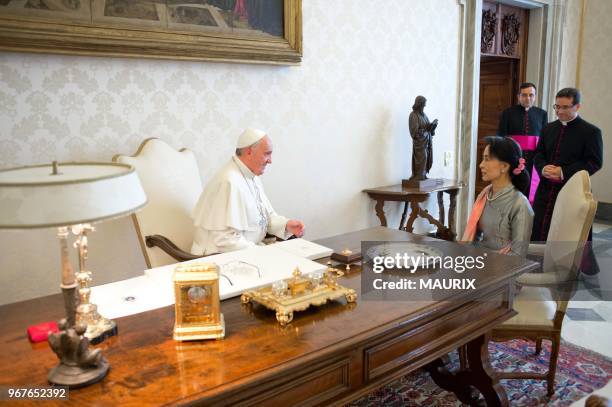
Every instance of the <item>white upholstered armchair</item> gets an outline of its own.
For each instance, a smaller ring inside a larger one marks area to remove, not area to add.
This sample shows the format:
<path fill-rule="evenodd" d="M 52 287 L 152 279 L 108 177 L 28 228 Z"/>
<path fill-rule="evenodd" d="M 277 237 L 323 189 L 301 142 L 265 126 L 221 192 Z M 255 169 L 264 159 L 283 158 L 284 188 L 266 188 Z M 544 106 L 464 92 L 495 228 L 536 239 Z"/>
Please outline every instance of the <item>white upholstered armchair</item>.
<path fill-rule="evenodd" d="M 569 180 L 559 192 L 553 212 L 549 232 L 545 243 L 529 244 L 529 254 L 537 255 L 543 257 L 542 268 L 542 273 L 528 273 L 519 277 L 518 282 L 525 284 L 550 284 L 568 281 L 575 279 L 582 259 L 582 250 L 592 226 L 597 204 L 592 197 L 589 174 L 585 171 L 579 171 Z"/>
<path fill-rule="evenodd" d="M 191 213 L 202 191 L 202 184 L 195 156 L 191 151 L 186 149 L 176 150 L 160 139 L 151 138 L 144 141 L 133 156 L 119 155 L 113 156 L 113 161 L 132 165 L 136 169 L 149 201 L 148 205 L 132 216 L 136 228 L 146 264 L 150 268 L 201 257 L 187 252 L 192 245 L 194 229 Z"/>
<path fill-rule="evenodd" d="M 586 240 L 592 225 L 597 205 L 592 196 L 589 176 L 586 171 L 580 171 L 572 176 L 559 192 L 552 215 L 550 227 L 546 242 L 542 244 L 530 244 L 529 253 L 542 256 L 542 267 L 541 272 L 530 273 L 520 276 L 517 280 L 521 287 L 514 301 L 514 308 L 519 314 L 494 329 L 492 337 L 495 342 L 519 338 L 534 340 L 536 344 L 536 354 L 540 354 L 542 339 L 549 339 L 552 343 L 548 373 L 510 372 L 499 373 L 500 378 L 519 378 L 547 380 L 548 396 L 554 394 L 554 381 L 559 350 L 562 324 L 569 301 L 574 290 Z"/>

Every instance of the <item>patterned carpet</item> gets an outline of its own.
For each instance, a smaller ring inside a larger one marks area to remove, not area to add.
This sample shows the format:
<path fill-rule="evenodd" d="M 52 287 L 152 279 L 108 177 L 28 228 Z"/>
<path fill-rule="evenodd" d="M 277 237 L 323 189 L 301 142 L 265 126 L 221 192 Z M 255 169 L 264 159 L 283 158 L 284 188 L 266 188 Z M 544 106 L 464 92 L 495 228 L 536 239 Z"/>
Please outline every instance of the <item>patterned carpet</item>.
<path fill-rule="evenodd" d="M 566 406 L 599 388 L 603 387 L 612 377 L 612 360 L 599 354 L 562 341 L 557 371 L 555 393 L 550 399 L 546 395 L 546 385 L 544 381 L 528 380 L 501 380 L 506 390 L 511 406 Z M 367 396 L 354 402 L 350 406 L 463 406 L 454 395 L 437 387 L 426 372 L 419 370 L 375 391 Z M 534 344 L 519 339 L 504 343 L 491 343 L 489 347 L 491 363 L 496 370 L 529 370 L 544 372 L 547 368 L 550 346 L 545 340 L 543 350 L 539 357 L 534 357 Z M 458 367 L 458 359 L 456 352 L 450 357 L 454 368 Z"/>

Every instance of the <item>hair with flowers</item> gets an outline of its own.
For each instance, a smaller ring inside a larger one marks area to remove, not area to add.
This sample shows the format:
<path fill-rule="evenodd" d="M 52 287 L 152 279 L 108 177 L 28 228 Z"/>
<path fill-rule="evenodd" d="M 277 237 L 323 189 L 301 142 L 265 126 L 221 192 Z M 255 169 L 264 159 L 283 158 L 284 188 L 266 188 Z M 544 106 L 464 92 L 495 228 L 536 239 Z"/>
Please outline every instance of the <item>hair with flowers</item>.
<path fill-rule="evenodd" d="M 512 171 L 514 175 L 519 175 L 525 168 L 525 159 L 521 157 L 522 158 L 519 158 L 517 167 Z"/>

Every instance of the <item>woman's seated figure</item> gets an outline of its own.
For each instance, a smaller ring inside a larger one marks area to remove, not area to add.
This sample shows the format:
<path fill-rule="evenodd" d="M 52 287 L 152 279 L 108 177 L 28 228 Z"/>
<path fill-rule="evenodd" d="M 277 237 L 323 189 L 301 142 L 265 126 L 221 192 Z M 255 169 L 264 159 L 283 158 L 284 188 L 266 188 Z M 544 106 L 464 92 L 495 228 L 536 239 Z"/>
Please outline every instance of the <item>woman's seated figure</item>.
<path fill-rule="evenodd" d="M 482 161 L 479 165 L 482 175 L 482 180 L 490 183 L 479 195 L 475 202 L 462 241 L 474 241 L 487 248 L 497 250 L 501 253 L 526 256 L 532 229 L 534 213 L 527 198 L 522 192 L 531 181 L 525 167 L 521 149 L 517 143 L 510 138 L 493 136 L 485 138 L 486 145 Z"/>

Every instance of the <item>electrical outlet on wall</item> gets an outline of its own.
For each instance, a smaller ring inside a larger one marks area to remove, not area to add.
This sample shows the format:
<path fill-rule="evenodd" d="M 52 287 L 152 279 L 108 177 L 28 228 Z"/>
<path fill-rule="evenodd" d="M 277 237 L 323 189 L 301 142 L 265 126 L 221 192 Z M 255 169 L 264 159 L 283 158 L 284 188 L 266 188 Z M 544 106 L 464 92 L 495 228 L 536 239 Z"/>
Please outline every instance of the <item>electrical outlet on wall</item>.
<path fill-rule="evenodd" d="M 452 151 L 445 151 L 444 154 L 444 166 L 446 167 L 450 165 L 452 160 Z"/>

